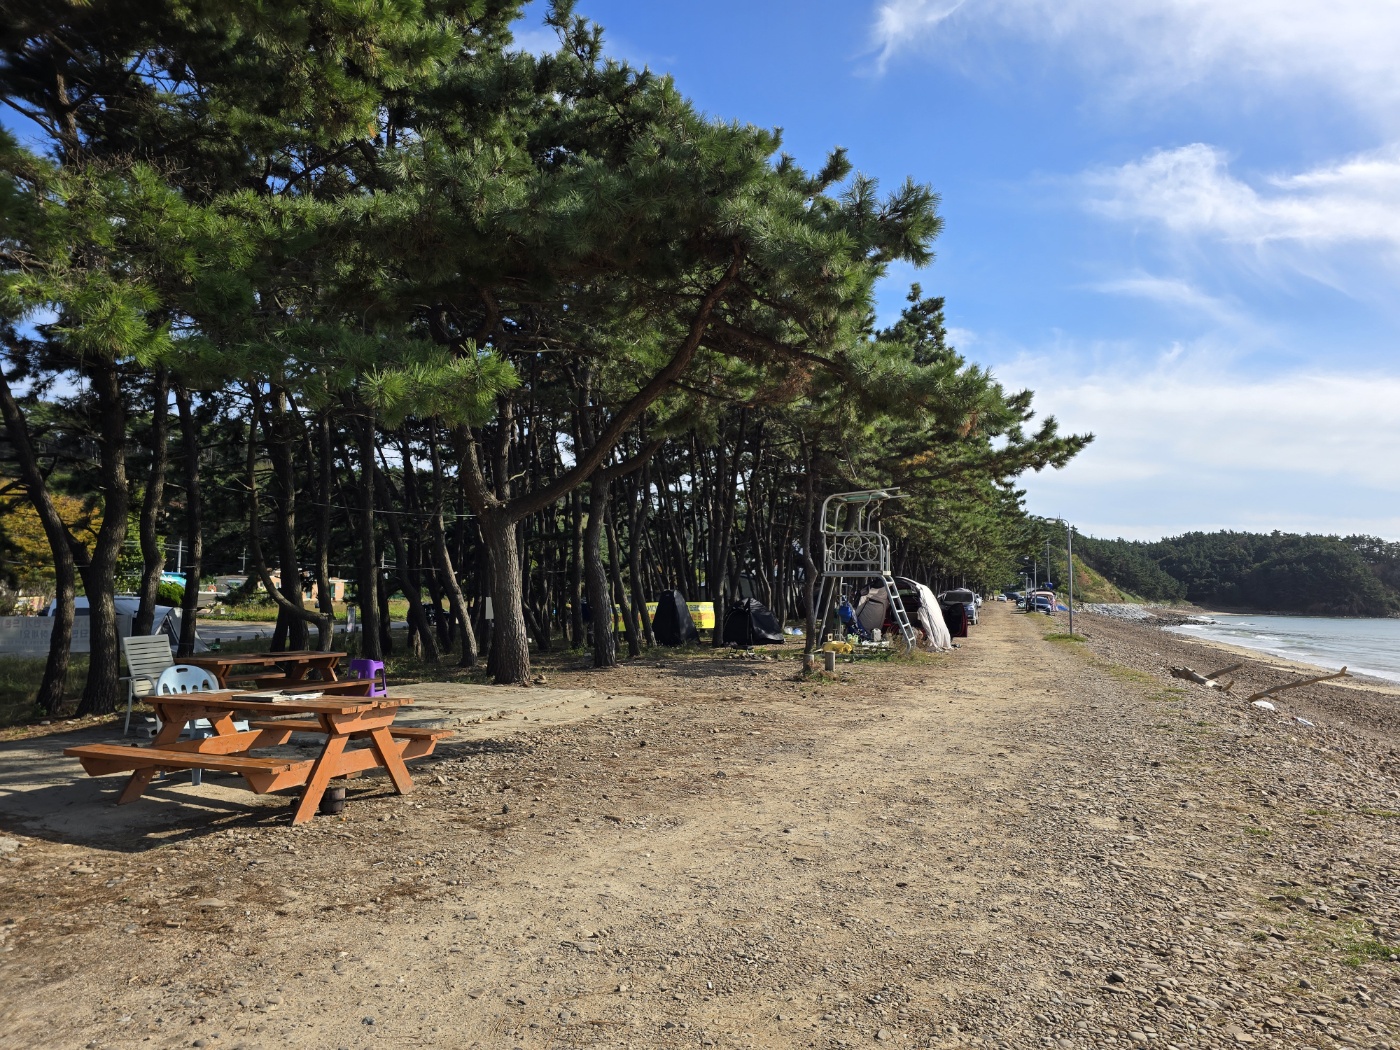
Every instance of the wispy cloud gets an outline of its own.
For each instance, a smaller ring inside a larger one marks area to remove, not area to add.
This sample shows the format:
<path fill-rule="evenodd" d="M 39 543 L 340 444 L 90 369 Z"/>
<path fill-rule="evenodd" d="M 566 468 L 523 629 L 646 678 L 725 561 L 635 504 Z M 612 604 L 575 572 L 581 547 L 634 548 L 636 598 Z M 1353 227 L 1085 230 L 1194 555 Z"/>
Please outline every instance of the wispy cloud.
<path fill-rule="evenodd" d="M 1393 303 L 1400 272 L 1400 148 L 1391 147 L 1300 172 L 1266 174 L 1247 179 L 1233 173 L 1224 152 L 1201 143 L 1156 152 L 1122 166 L 1086 172 L 1078 180 L 1087 210 L 1145 233 L 1156 233 L 1177 258 L 1178 268 L 1184 272 L 1218 270 L 1222 263 L 1268 275 L 1300 274 L 1359 300 Z M 1196 306 L 1227 323 L 1233 319 L 1229 308 L 1195 292 L 1191 284 L 1135 276 L 1107 284 L 1103 290 L 1148 296 Z"/>
<path fill-rule="evenodd" d="M 876 7 L 870 34 L 881 65 L 900 54 L 947 41 L 969 42 L 1007 34 L 1064 47 L 1071 60 L 1092 72 L 1110 74 L 1125 84 L 1144 90 L 1178 90 L 1204 81 L 1224 78 L 1241 85 L 1275 87 L 1280 83 L 1304 83 L 1325 87 L 1349 99 L 1357 108 L 1393 125 L 1397 118 L 1393 108 L 1400 99 L 1400 64 L 1395 61 L 1395 42 L 1400 39 L 1400 5 L 1387 0 L 1137 0 L 969 0 L 883 0 Z"/>
<path fill-rule="evenodd" d="M 1009 385 L 1034 388 L 1038 406 L 1057 417 L 1066 431 L 1094 430 L 1097 440 L 1065 470 L 1026 479 L 1034 509 L 1058 513 L 1072 505 L 1091 532 L 1151 536 L 1187 528 L 1281 528 L 1334 530 L 1344 526 L 1400 538 L 1400 462 L 1392 453 L 1400 444 L 1400 374 L 1298 371 L 1267 378 L 1243 376 L 1205 345 L 1167 350 L 1147 368 L 1066 369 L 1063 354 L 1023 354 L 996 367 L 996 375 Z"/>
<path fill-rule="evenodd" d="M 1100 282 L 1090 286 L 1092 290 L 1107 294 L 1126 296 L 1150 301 L 1201 315 L 1222 325 L 1237 329 L 1254 328 L 1256 324 L 1235 305 L 1221 298 L 1209 294 L 1187 280 L 1156 276 L 1145 273 L 1135 273 L 1129 276 Z"/>
<path fill-rule="evenodd" d="M 1227 242 L 1260 246 L 1276 241 L 1328 247 L 1344 244 L 1374 244 L 1400 249 L 1400 149 L 1393 147 L 1301 173 L 1267 176 L 1251 184 L 1231 174 L 1226 156 L 1214 147 L 1200 143 L 1155 152 L 1141 160 L 1084 176 L 1092 208 L 1114 219 L 1153 223 L 1181 234 L 1211 236 Z"/>

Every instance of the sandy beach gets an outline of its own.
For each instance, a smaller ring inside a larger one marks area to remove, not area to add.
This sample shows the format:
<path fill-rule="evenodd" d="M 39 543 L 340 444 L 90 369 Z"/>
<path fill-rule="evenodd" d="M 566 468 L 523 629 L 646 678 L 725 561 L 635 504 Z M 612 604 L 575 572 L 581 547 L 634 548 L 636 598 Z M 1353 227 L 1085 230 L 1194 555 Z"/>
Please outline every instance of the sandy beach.
<path fill-rule="evenodd" d="M 989 604 L 971 638 L 951 655 L 843 666 L 833 682 L 798 681 L 793 660 L 704 653 L 637 662 L 605 673 L 562 667 L 494 712 L 435 685 L 439 714 L 471 731 L 415 767 L 416 791 L 399 798 L 372 776 L 351 782 L 345 814 L 289 827 L 285 799 L 178 781 L 119 811 L 111 805 L 122 778 L 88 778 L 56 752 L 82 730 L 4 743 L 0 852 L 0 1046 L 9 1047 L 960 1047 L 1387 1047 L 1400 1044 L 1400 912 L 1393 889 L 1400 864 L 1400 772 L 1393 693 L 1352 682 L 1286 692 L 1273 713 L 1245 706 L 1239 696 L 1298 672 L 1251 653 L 1232 699 L 1169 677 L 1168 666 L 1218 667 L 1220 651 L 1154 628 L 1076 613 L 1086 643 L 1056 638 L 1066 622 Z"/>

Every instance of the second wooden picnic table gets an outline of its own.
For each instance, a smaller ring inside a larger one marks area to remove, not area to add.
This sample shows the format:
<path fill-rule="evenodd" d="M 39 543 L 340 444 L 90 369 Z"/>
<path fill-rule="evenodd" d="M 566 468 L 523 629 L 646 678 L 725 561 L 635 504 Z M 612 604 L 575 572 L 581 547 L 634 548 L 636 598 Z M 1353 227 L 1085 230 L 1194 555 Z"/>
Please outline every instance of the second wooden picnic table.
<path fill-rule="evenodd" d="M 209 671 L 216 679 L 220 687 L 226 689 L 243 682 L 254 682 L 261 687 L 276 684 L 283 687 L 305 683 L 338 681 L 337 663 L 348 654 L 341 652 L 302 651 L 260 653 L 218 652 L 179 657 L 180 662 Z M 253 668 L 260 669 L 233 673 L 238 668 Z"/>
<path fill-rule="evenodd" d="M 132 775 L 117 802 L 126 803 L 138 800 L 160 770 L 199 769 L 240 774 L 256 794 L 305 786 L 292 821 L 299 824 L 314 815 L 330 780 L 382 766 L 400 795 L 413 787 L 404 760 L 431 755 L 439 738 L 452 735 L 451 731 L 392 726 L 400 705 L 412 703 L 410 698 L 366 697 L 272 697 L 221 692 L 156 695 L 147 698 L 163 725 L 150 746 L 91 744 L 66 748 L 64 754 L 78 758 L 91 776 L 130 771 Z M 313 759 L 253 756 L 251 750 L 287 744 L 293 732 L 325 735 L 321 753 Z M 179 739 L 185 723 L 206 718 L 212 729 L 211 736 L 190 740 Z M 234 716 L 241 711 L 256 715 L 245 730 L 238 729 Z M 347 748 L 351 740 L 364 742 L 365 747 Z M 311 718 L 270 717 L 300 714 Z"/>

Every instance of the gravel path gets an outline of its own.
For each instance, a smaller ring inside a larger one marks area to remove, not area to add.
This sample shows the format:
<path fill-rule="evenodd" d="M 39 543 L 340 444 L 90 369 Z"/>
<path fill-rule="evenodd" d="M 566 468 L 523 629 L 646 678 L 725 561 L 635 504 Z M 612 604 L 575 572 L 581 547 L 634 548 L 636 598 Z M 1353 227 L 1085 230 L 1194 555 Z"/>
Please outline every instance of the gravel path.
<path fill-rule="evenodd" d="M 1044 638 L 1062 624 L 992 604 L 961 651 L 905 663 L 861 665 L 822 685 L 792 681 L 792 661 L 726 658 L 656 660 L 606 673 L 550 672 L 550 684 L 653 697 L 580 724 L 452 744 L 417 774 L 419 790 L 399 799 L 372 778 L 353 782 L 346 816 L 291 829 L 277 800 L 175 833 L 166 845 L 12 838 L 0 868 L 0 1047 L 69 1047 L 827 1047 L 1392 1046 L 1400 1015 L 1396 882 L 1400 775 L 1391 698 L 1323 685 L 1296 692 L 1272 715 L 1166 676 L 1168 664 L 1212 667 L 1231 660 L 1149 627 L 1077 615 L 1088 643 Z M 1280 671 L 1251 664 L 1240 677 L 1277 681 Z"/>

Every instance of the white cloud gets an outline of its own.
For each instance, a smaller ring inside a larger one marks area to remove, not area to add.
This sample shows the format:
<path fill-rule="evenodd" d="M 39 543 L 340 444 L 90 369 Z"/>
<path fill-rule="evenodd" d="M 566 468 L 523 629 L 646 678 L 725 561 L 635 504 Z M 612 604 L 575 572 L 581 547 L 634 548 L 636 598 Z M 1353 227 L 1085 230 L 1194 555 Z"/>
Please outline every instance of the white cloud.
<path fill-rule="evenodd" d="M 1400 64 L 1395 61 L 1396 42 L 1400 39 L 1400 4 L 1386 0 L 1089 0 L 884 0 L 876 6 L 871 38 L 882 65 L 901 52 L 938 43 L 964 43 L 987 35 L 1008 34 L 1065 46 L 1072 59 L 1092 72 L 1112 74 L 1123 86 L 1140 90 L 1174 90 L 1221 77 L 1246 88 L 1305 82 L 1335 91 L 1361 110 L 1389 123 L 1396 119 L 1393 108 L 1400 99 Z M 951 55 L 953 48 L 942 47 L 940 57 Z"/>
<path fill-rule="evenodd" d="M 1334 374 L 1322 370 L 1259 378 L 1237 374 L 1214 353 L 1200 348 L 1166 354 L 1142 372 L 1106 369 L 1089 375 L 1066 375 L 1063 356 L 1023 356 L 994 369 L 1008 386 L 1034 388 L 1039 410 L 1056 416 L 1065 432 L 1094 431 L 1097 440 L 1064 470 L 1025 478 L 1032 509 L 1042 513 L 1070 513 L 1092 534 L 1153 537 L 1193 528 L 1304 529 L 1315 531 L 1366 531 L 1400 539 L 1400 411 L 1400 374 Z"/>
<path fill-rule="evenodd" d="M 1233 305 L 1220 298 L 1210 295 L 1186 280 L 1161 277 L 1143 273 L 1137 273 L 1130 276 L 1097 283 L 1091 286 L 1092 290 L 1104 293 L 1144 299 L 1202 315 L 1221 324 L 1237 329 L 1256 329 L 1255 323 Z"/>
<path fill-rule="evenodd" d="M 1400 148 L 1391 147 L 1301 173 L 1270 176 L 1260 180 L 1258 188 L 1231 174 L 1225 155 L 1215 147 L 1199 143 L 1155 152 L 1145 158 L 1114 169 L 1089 173 L 1083 179 L 1091 194 L 1088 206 L 1113 219 L 1153 223 L 1178 234 L 1213 237 L 1226 242 L 1259 247 L 1276 241 L 1323 248 L 1347 244 L 1374 244 L 1400 251 Z"/>

